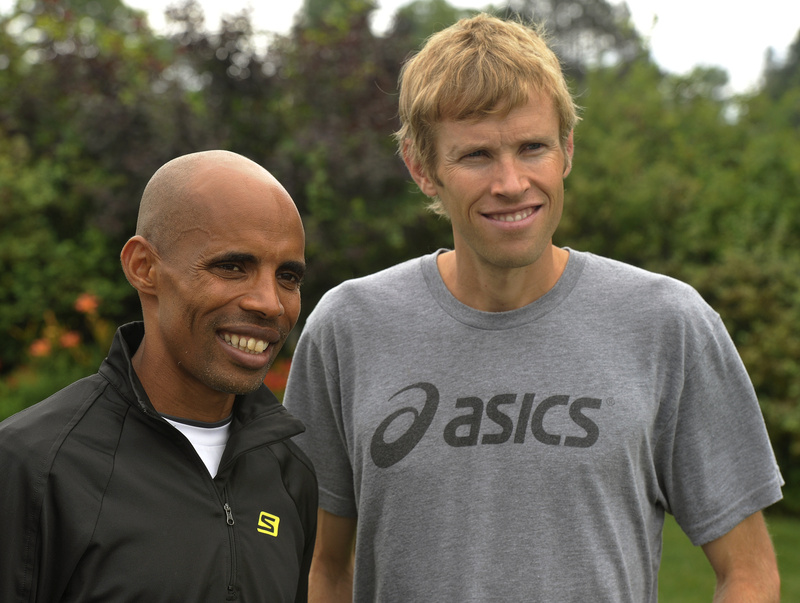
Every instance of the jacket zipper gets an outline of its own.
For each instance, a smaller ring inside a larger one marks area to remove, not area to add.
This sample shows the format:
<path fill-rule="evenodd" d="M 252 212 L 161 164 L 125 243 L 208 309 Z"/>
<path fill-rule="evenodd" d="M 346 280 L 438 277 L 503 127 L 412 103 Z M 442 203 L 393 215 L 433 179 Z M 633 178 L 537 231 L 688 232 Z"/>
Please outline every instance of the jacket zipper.
<path fill-rule="evenodd" d="M 228 530 L 231 558 L 231 569 L 229 582 L 227 588 L 227 595 L 226 600 L 231 601 L 237 599 L 236 585 L 237 575 L 237 568 L 236 547 L 234 527 L 235 522 L 230 504 L 227 501 L 227 492 L 223 488 L 223 496 L 226 501 L 223 505 L 226 517 L 226 522 L 228 526 Z"/>
<path fill-rule="evenodd" d="M 231 559 L 230 575 L 226 591 L 226 601 L 234 601 L 238 599 L 238 595 L 236 585 L 238 577 L 235 534 L 234 527 L 235 523 L 232 508 L 228 501 L 227 489 L 223 487 L 222 494 L 223 508 L 228 528 L 229 543 Z M 189 441 L 185 437 L 180 440 L 187 445 L 194 452 L 198 462 L 202 465 L 203 473 L 214 483 L 214 479 L 209 474 L 196 451 Z M 178 431 L 173 427 L 161 416 L 156 414 L 153 418 L 172 428 L 171 434 Z M 150 412 L 145 408 L 141 408 L 147 416 Z M 219 476 L 221 471 L 217 471 Z"/>

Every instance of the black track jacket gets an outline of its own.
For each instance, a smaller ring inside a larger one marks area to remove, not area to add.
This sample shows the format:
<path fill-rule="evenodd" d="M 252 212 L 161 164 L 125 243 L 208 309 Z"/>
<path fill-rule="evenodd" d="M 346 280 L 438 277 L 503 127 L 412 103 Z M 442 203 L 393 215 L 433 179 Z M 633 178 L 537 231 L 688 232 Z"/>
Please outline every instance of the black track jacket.
<path fill-rule="evenodd" d="M 305 430 L 301 422 L 289 414 L 266 387 L 237 398 L 229 440 L 214 480 L 187 439 L 155 412 L 129 362 L 145 333 L 141 322 L 121 326 L 99 372 L 0 423 L 0 602 L 215 602 L 231 601 L 273 603 L 307 600 L 307 578 L 316 533 L 317 483 L 311 463 L 289 438 Z"/>

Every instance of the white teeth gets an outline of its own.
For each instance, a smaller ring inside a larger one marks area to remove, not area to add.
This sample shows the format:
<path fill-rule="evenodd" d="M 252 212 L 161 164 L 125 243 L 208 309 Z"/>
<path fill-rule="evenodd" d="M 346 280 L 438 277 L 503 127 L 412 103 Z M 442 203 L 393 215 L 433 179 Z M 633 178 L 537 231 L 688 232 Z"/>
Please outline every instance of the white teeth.
<path fill-rule="evenodd" d="M 525 210 L 511 214 L 499 214 L 494 216 L 497 220 L 505 222 L 515 222 L 520 221 L 528 217 L 533 213 L 533 209 L 530 208 Z"/>
<path fill-rule="evenodd" d="M 235 334 L 229 334 L 225 333 L 223 336 L 225 340 L 228 344 L 241 350 L 253 354 L 262 354 L 269 346 L 269 342 L 253 338 L 241 337 Z"/>

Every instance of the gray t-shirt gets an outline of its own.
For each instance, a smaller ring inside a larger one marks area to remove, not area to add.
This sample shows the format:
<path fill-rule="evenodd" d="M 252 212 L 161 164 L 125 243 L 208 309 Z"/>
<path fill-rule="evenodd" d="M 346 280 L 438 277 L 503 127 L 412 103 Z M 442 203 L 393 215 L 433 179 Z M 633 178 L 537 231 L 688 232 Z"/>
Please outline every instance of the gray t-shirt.
<path fill-rule="evenodd" d="M 320 486 L 320 506 L 333 514 L 358 517 L 354 601 L 409 602 L 611 601 L 639 603 L 656 600 L 664 512 L 672 513 L 694 544 L 703 544 L 726 533 L 747 516 L 780 499 L 782 482 L 749 378 L 718 315 L 687 284 L 590 254 L 571 250 L 567 268 L 554 288 L 536 302 L 512 312 L 485 313 L 460 304 L 442 283 L 434 253 L 341 285 L 326 295 L 309 318 L 295 354 L 284 404 L 308 426 L 298 442 L 315 463 Z"/>

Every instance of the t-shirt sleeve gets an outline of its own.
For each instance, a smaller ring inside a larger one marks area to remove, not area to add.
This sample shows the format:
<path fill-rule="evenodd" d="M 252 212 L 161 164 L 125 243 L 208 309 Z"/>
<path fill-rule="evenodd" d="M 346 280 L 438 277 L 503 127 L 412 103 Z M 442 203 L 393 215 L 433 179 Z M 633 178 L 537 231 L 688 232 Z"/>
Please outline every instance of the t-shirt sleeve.
<path fill-rule="evenodd" d="M 718 315 L 708 319 L 712 330 L 692 358 L 687 358 L 683 386 L 673 414 L 659 437 L 657 455 L 669 510 L 695 546 L 705 544 L 725 534 L 750 515 L 780 500 L 783 481 L 770 444 L 762 414 L 750 379 L 730 337 Z"/>
<path fill-rule="evenodd" d="M 291 370 L 283 403 L 292 414 L 302 420 L 306 427 L 306 432 L 293 438 L 312 461 L 315 467 L 319 484 L 319 506 L 330 513 L 347 517 L 355 517 L 357 513 L 353 482 L 353 473 L 342 414 L 342 407 L 335 346 L 323 345 L 317 342 L 319 334 L 310 320 L 294 352 Z"/>

